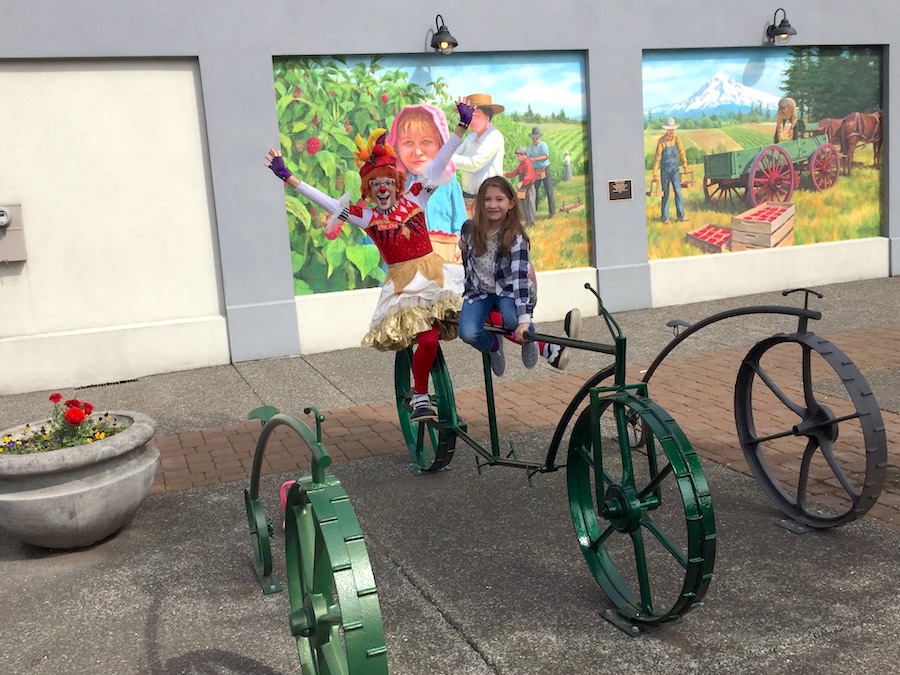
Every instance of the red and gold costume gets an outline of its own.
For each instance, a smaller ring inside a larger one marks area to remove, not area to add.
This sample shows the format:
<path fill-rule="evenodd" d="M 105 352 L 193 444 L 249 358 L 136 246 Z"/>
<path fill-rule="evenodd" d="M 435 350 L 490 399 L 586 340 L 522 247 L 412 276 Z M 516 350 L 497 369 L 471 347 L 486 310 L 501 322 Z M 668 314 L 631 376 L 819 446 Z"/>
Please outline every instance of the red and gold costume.
<path fill-rule="evenodd" d="M 333 222 L 326 226 L 326 236 L 336 237 L 344 221 L 367 231 L 388 267 L 384 284 L 368 331 L 361 344 L 385 351 L 405 349 L 415 342 L 418 335 L 436 328 L 441 339 L 452 339 L 458 335 L 458 325 L 444 323 L 444 319 L 457 319 L 462 304 L 463 272 L 461 265 L 446 264 L 442 258 L 433 252 L 426 225 L 425 206 L 431 193 L 440 185 L 444 168 L 461 142 L 457 135 L 451 135 L 424 173 L 422 179 L 414 184 L 388 209 L 349 206 L 322 193 L 303 181 L 295 190 L 333 215 Z M 382 174 L 376 167 L 393 166 L 393 161 L 385 161 L 384 151 L 377 155 L 373 150 L 373 139 L 383 140 L 377 132 L 370 137 L 369 154 L 359 173 L 367 181 L 367 174 Z"/>

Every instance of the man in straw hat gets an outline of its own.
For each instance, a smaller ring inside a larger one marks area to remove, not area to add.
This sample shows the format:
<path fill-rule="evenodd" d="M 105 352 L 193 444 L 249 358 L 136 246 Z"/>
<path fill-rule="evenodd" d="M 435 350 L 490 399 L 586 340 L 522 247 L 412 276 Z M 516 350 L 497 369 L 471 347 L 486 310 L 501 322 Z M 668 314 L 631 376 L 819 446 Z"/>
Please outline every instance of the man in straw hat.
<path fill-rule="evenodd" d="M 674 133 L 678 126 L 673 118 L 669 118 L 666 124 L 662 126 L 666 133 L 658 140 L 652 171 L 652 181 L 661 178 L 662 197 L 661 208 L 661 219 L 664 224 L 669 222 L 668 206 L 670 185 L 674 193 L 675 199 L 676 213 L 678 220 L 683 222 L 690 220 L 685 216 L 684 205 L 681 190 L 681 182 L 679 166 L 683 166 L 686 171 L 688 165 L 686 155 L 680 138 Z"/>
<path fill-rule="evenodd" d="M 467 208 L 471 215 L 471 208 L 480 185 L 487 177 L 503 175 L 504 137 L 492 124 L 492 117 L 504 110 L 504 106 L 494 103 L 490 95 L 476 92 L 464 98 L 465 102 L 475 110 L 469 126 L 471 132 L 453 156 L 452 160 L 460 172 L 463 192 Z"/>

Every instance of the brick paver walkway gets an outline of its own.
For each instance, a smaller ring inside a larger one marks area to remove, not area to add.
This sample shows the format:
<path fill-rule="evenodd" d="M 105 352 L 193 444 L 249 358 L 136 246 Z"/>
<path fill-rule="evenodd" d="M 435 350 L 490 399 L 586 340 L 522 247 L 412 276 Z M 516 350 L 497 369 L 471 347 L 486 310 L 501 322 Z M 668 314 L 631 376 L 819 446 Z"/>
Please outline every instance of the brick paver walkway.
<path fill-rule="evenodd" d="M 733 403 L 736 376 L 747 347 L 682 356 L 671 353 L 650 380 L 650 397 L 673 416 L 700 456 L 750 476 L 735 430 Z M 256 420 L 239 424 L 158 437 L 154 440 L 161 453 L 161 462 L 152 493 L 157 494 L 208 485 L 249 479 L 260 426 Z M 327 417 L 323 425 L 323 444 L 336 462 L 406 451 L 393 401 L 321 412 Z M 555 427 L 563 411 L 590 373 L 568 373 L 562 376 L 509 383 L 497 378 L 494 385 L 500 434 Z M 855 365 L 864 375 L 900 367 L 900 325 L 892 325 L 829 335 L 828 340 L 851 356 Z M 880 498 L 868 515 L 893 526 L 900 527 L 900 464 L 895 449 L 900 441 L 900 415 L 882 410 L 888 445 L 887 477 Z M 274 432 L 264 454 L 263 475 L 309 468 L 309 450 L 297 436 L 283 427 Z M 478 439 L 489 436 L 483 388 L 455 391 L 458 415 L 467 421 L 470 435 Z M 802 447 L 795 454 L 779 453 L 767 457 L 774 475 L 795 485 Z M 832 473 L 820 468 L 812 476 L 809 491 L 822 499 L 835 487 Z M 797 369 L 799 350 L 764 366 L 773 374 L 783 367 Z M 836 411 L 853 405 L 834 395 L 831 386 L 827 403 Z M 638 382 L 648 363 L 628 367 L 628 382 Z M 789 411 L 775 400 L 771 414 L 775 423 Z M 814 368 L 816 383 L 820 377 L 835 379 L 833 370 Z M 781 385 L 798 399 L 798 377 L 792 387 Z M 459 442 L 455 460 L 470 450 Z M 301 411 L 283 411 L 295 414 L 314 428 L 311 418 L 304 419 Z M 861 451 L 854 460 L 858 470 Z M 840 438 L 840 443 L 851 443 L 849 438 Z"/>

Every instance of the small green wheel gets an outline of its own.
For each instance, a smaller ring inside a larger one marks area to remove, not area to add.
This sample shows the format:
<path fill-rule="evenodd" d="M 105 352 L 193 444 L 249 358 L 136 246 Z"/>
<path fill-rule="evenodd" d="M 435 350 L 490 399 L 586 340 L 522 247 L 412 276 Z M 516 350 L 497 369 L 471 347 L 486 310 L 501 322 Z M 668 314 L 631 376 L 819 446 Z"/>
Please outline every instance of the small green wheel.
<path fill-rule="evenodd" d="M 324 483 L 315 483 L 308 477 L 295 483 L 288 491 L 285 536 L 287 571 L 291 610 L 290 619 L 291 632 L 295 636 L 302 670 L 305 675 L 380 675 L 388 672 L 383 626 L 375 582 L 364 539 L 351 504 L 339 481 L 329 475 Z"/>
<path fill-rule="evenodd" d="M 410 420 L 411 409 L 410 404 L 412 392 L 412 347 L 405 350 L 397 352 L 395 360 L 395 392 L 401 430 L 414 464 L 423 472 L 437 471 L 449 465 L 455 449 L 456 436 L 451 429 L 458 427 L 464 428 L 457 417 L 454 395 L 447 365 L 440 347 L 431 370 L 431 381 L 434 393 L 431 398 L 438 414 L 438 420 L 436 424 L 421 423 Z"/>
<path fill-rule="evenodd" d="M 712 578 L 716 538 L 712 503 L 704 473 L 690 443 L 671 417 L 648 398 L 623 390 L 596 389 L 591 392 L 591 405 L 582 412 L 572 432 L 567 461 L 567 480 L 570 505 L 578 541 L 591 572 L 618 612 L 607 611 L 606 618 L 633 635 L 647 628 L 672 623 L 700 604 Z M 636 428 L 642 430 L 641 448 L 634 448 Z"/>

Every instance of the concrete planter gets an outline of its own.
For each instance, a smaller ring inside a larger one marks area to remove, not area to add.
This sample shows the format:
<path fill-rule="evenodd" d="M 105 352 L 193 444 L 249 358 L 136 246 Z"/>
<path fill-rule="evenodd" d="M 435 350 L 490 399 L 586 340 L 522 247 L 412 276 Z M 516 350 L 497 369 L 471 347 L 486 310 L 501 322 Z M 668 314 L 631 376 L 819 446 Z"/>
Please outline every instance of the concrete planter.
<path fill-rule="evenodd" d="M 125 431 L 93 443 L 48 452 L 20 455 L 0 454 L 0 528 L 20 540 L 43 548 L 68 549 L 84 547 L 103 540 L 119 530 L 130 520 L 151 489 L 158 465 L 159 450 L 148 443 L 154 434 L 155 422 L 148 416 L 135 412 L 110 411 L 118 420 L 131 423 Z M 0 436 L 21 434 L 25 425 L 0 432 Z"/>

